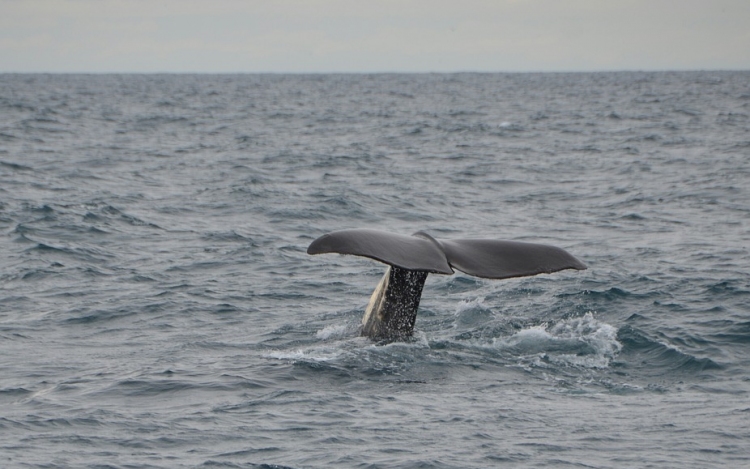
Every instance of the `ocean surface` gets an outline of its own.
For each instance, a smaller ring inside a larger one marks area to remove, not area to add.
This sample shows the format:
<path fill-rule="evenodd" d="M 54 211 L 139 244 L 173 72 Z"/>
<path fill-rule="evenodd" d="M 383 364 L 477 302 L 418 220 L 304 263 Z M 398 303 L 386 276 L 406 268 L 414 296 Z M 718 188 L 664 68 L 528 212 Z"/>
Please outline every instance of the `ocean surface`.
<path fill-rule="evenodd" d="M 750 468 L 750 72 L 631 73 L 563 74 L 274 75 L 0 75 L 0 466 L 27 468 L 625 468 Z M 480 237 L 559 245 L 586 263 L 589 269 L 501 281 L 431 274 L 427 280 L 412 340 L 380 344 L 358 336 L 362 313 L 386 266 L 362 257 L 305 254 L 309 242 L 328 231 L 370 227 L 407 235 L 422 229 L 438 238 Z"/>

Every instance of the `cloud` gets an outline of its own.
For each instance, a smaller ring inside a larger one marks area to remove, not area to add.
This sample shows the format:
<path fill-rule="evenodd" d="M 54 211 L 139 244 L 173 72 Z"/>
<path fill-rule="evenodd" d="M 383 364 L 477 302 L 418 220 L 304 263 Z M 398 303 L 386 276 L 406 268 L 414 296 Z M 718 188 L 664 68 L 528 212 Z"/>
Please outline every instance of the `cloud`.
<path fill-rule="evenodd" d="M 433 0 L 372 0 L 364 3 L 347 0 L 214 0 L 210 2 L 199 0 L 0 0 L 0 71 L 197 72 L 455 71 L 460 70 L 495 71 L 750 68 L 750 27 L 750 3 L 745 0 L 622 0 L 615 2 L 596 0 L 466 0 L 462 2 Z"/>

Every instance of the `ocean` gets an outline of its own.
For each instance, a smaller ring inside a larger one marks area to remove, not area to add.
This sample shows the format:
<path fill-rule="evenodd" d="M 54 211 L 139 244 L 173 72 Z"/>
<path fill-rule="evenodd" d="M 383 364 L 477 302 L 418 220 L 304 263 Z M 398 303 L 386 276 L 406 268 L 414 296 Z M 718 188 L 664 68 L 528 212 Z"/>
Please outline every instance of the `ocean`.
<path fill-rule="evenodd" d="M 0 466 L 28 468 L 613 468 L 750 468 L 750 72 L 706 71 L 542 74 L 212 75 L 0 75 Z M 329 231 L 368 227 L 408 235 L 422 229 L 439 239 L 488 237 L 561 246 L 588 265 L 588 270 L 492 281 L 463 274 L 428 275 L 412 339 L 380 343 L 359 336 L 360 319 L 386 265 L 362 257 L 305 254 L 310 242 Z"/>

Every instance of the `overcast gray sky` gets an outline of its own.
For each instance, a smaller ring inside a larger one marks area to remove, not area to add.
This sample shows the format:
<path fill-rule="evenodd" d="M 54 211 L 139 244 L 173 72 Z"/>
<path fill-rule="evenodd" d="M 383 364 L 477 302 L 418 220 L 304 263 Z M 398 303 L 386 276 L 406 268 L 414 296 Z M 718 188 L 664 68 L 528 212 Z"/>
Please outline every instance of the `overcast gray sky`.
<path fill-rule="evenodd" d="M 750 0 L 271 0 L 0 0 L 0 72 L 381 72 L 659 70 L 710 69 L 750 69 Z"/>

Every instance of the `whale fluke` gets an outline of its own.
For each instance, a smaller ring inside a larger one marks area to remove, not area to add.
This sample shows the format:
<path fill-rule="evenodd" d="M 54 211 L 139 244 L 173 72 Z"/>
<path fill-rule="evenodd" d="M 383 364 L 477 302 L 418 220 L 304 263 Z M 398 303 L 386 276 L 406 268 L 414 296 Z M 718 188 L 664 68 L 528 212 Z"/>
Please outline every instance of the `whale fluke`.
<path fill-rule="evenodd" d="M 441 246 L 431 238 L 425 238 L 423 233 L 419 232 L 412 236 L 400 235 L 377 230 L 365 229 L 351 229 L 324 234 L 311 243 L 307 250 L 307 254 L 336 253 L 367 257 L 391 265 L 410 270 L 446 274 L 453 274 L 454 272 L 449 265 Z"/>
<path fill-rule="evenodd" d="M 423 286 L 428 273 L 453 274 L 454 268 L 471 275 L 484 278 L 499 279 L 528 276 L 568 269 L 585 270 L 586 265 L 561 248 L 547 245 L 522 242 L 485 239 L 468 239 L 438 240 L 421 231 L 409 236 L 368 229 L 350 229 L 325 234 L 311 243 L 307 250 L 308 254 L 334 253 L 363 256 L 385 263 L 390 266 L 372 295 L 363 319 L 362 335 L 376 339 L 394 339 L 407 337 L 412 334 Z"/>
<path fill-rule="evenodd" d="M 482 239 L 458 239 L 452 240 L 440 241 L 449 264 L 454 268 L 473 276 L 492 279 L 502 279 L 535 275 L 545 273 L 551 273 L 567 269 L 585 270 L 586 266 L 580 261 L 561 248 L 547 245 L 522 242 Z"/>

